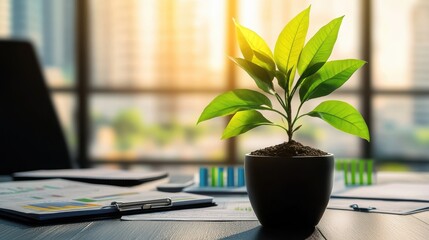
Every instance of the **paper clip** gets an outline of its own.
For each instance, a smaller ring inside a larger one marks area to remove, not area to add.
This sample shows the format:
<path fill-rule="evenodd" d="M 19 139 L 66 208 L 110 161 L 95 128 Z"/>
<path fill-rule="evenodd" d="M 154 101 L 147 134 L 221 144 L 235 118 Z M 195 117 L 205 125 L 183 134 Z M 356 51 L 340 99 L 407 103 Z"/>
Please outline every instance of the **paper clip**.
<path fill-rule="evenodd" d="M 368 212 L 372 210 L 374 210 L 377 208 L 369 206 L 367 207 L 359 207 L 359 205 L 357 204 L 353 204 L 349 206 L 355 211 L 364 212 Z"/>
<path fill-rule="evenodd" d="M 129 202 L 112 202 L 111 205 L 112 206 L 116 207 L 120 212 L 138 210 L 144 210 L 158 208 L 167 207 L 172 206 L 172 201 L 169 197 L 164 199 L 160 199 L 143 201 Z"/>

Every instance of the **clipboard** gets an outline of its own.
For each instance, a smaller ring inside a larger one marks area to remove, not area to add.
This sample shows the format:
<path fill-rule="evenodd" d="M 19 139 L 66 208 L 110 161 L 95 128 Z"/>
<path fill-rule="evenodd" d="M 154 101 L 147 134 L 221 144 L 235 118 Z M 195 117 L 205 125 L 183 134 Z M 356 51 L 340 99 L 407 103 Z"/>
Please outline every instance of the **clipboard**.
<path fill-rule="evenodd" d="M 214 205 L 213 198 L 201 195 L 185 193 L 168 193 L 153 191 L 139 191 L 133 188 L 129 188 L 83 183 L 60 179 L 53 179 L 49 180 L 24 181 L 0 183 L 0 215 L 19 220 L 38 224 L 77 221 L 90 220 L 104 218 L 118 218 L 124 215 L 140 213 L 146 213 L 179 209 L 205 207 Z"/>

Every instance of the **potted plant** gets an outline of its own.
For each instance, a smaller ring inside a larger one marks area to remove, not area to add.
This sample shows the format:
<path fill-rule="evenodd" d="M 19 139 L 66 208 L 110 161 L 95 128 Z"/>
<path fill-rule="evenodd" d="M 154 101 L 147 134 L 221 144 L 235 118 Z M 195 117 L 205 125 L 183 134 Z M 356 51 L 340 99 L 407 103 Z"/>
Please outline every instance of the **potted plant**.
<path fill-rule="evenodd" d="M 233 115 L 223 133 L 222 139 L 230 138 L 244 133 L 258 126 L 275 126 L 286 132 L 287 142 L 255 151 L 245 156 L 245 168 L 247 189 L 252 206 L 261 224 L 266 227 L 298 229 L 314 229 L 323 215 L 328 202 L 332 188 L 334 156 L 329 153 L 303 145 L 293 140 L 294 133 L 300 129 L 300 118 L 305 117 L 314 117 L 319 118 L 336 128 L 347 133 L 355 135 L 369 141 L 370 137 L 365 121 L 359 112 L 345 101 L 329 100 L 322 102 L 310 112 L 301 113 L 302 106 L 308 101 L 328 95 L 343 85 L 352 75 L 357 70 L 365 64 L 363 60 L 349 59 L 328 61 L 335 43 L 343 17 L 336 18 L 322 27 L 305 43 L 309 22 L 310 6 L 292 19 L 283 29 L 278 38 L 273 53 L 263 39 L 253 31 L 235 22 L 238 43 L 244 58 L 231 58 L 238 66 L 245 70 L 264 93 L 247 89 L 237 89 L 219 95 L 206 106 L 198 120 L 199 122 L 222 116 Z M 262 111 L 276 112 L 283 119 L 281 124 L 275 123 L 263 116 Z M 276 110 L 267 95 L 278 101 L 282 108 Z M 295 95 L 300 98 L 296 108 L 291 104 Z"/>

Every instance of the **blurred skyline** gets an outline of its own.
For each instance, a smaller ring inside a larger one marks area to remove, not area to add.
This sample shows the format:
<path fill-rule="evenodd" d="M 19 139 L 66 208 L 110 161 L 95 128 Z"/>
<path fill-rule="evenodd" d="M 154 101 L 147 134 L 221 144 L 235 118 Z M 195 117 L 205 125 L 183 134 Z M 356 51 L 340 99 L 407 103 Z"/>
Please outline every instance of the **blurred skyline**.
<path fill-rule="evenodd" d="M 222 119 L 195 125 L 200 113 L 213 97 L 232 86 L 240 88 L 255 88 L 253 81 L 241 70 L 234 66 L 233 77 L 228 69 L 229 63 L 227 49 L 230 40 L 236 47 L 235 37 L 228 39 L 228 28 L 233 22 L 227 19 L 230 0 L 201 0 L 89 0 L 87 4 L 89 15 L 89 89 L 103 88 L 112 90 L 112 94 L 89 92 L 90 122 L 90 158 L 116 160 L 121 159 L 130 161 L 145 158 L 165 160 L 226 160 L 227 142 L 219 140 L 226 121 Z M 429 160 L 429 94 L 415 96 L 411 94 L 378 94 L 377 91 L 390 91 L 429 90 L 429 28 L 425 27 L 429 19 L 429 2 L 424 0 L 373 0 L 372 5 L 372 59 L 368 60 L 372 70 L 371 82 L 374 89 L 372 130 L 373 157 L 382 159 L 389 158 L 408 158 L 416 160 Z M 74 87 L 76 82 L 75 49 L 75 19 L 74 1 L 60 0 L 0 0 L 0 37 L 29 38 L 36 45 L 49 87 Z M 310 27 L 307 40 L 322 26 L 335 17 L 345 15 L 336 46 L 330 59 L 362 58 L 362 1 L 356 0 L 295 1 L 273 0 L 238 0 L 234 18 L 245 26 L 254 30 L 264 38 L 272 49 L 279 33 L 290 19 L 311 4 Z M 304 126 L 297 135 L 297 140 L 332 153 L 339 157 L 357 157 L 361 155 L 361 139 L 338 131 L 319 120 L 303 119 Z M 260 127 L 238 138 L 236 157 L 241 162 L 243 154 L 270 145 L 278 144 L 287 139 L 284 133 L 267 127 Z M 76 115 L 75 92 L 53 94 L 57 109 L 72 148 L 76 145 L 75 119 Z M 346 100 L 359 109 L 361 102 L 362 72 L 357 72 L 342 89 L 350 90 L 346 93 L 334 94 L 328 98 Z M 114 91 L 121 88 L 132 89 L 143 89 L 142 94 L 128 94 Z M 310 102 L 306 110 L 310 111 L 320 100 Z M 237 48 L 234 56 L 241 56 Z"/>

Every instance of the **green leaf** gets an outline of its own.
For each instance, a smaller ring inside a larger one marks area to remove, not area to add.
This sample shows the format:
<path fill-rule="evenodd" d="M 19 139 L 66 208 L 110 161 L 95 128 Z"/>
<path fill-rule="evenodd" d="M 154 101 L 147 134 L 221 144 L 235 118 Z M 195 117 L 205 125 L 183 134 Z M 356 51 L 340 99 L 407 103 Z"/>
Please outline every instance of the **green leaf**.
<path fill-rule="evenodd" d="M 319 70 L 328 59 L 332 51 L 335 44 L 342 21 L 343 17 L 340 17 L 333 20 L 321 28 L 307 43 L 303 49 L 300 57 L 298 63 L 298 71 L 302 78 L 304 78 L 313 74 Z"/>
<path fill-rule="evenodd" d="M 264 125 L 272 125 L 273 123 L 264 117 L 260 112 L 254 110 L 245 111 L 237 112 L 232 118 L 223 132 L 222 139 L 227 139 L 239 135 L 248 131 L 256 127 Z"/>
<path fill-rule="evenodd" d="M 301 102 L 307 101 L 307 100 L 324 96 L 328 95 L 343 85 L 353 74 L 356 71 L 363 66 L 366 62 L 361 60 L 351 59 L 344 60 L 339 60 L 327 62 L 320 70 L 306 79 L 303 83 L 300 89 L 300 96 Z"/>
<path fill-rule="evenodd" d="M 313 117 L 317 117 L 322 119 L 334 127 L 342 131 L 363 138 L 370 142 L 370 137 L 368 128 L 365 121 L 361 115 L 354 107 L 347 103 L 340 101 L 332 100 L 323 102 L 314 109 L 314 110 L 307 114 L 308 115 Z"/>
<path fill-rule="evenodd" d="M 197 123 L 217 117 L 229 115 L 241 111 L 253 109 L 263 109 L 265 105 L 267 107 L 272 108 L 272 104 L 270 100 L 264 95 L 256 91 L 244 89 L 239 89 L 224 93 L 218 96 L 209 103 L 203 111 L 200 116 Z"/>
<path fill-rule="evenodd" d="M 267 44 L 258 34 L 251 30 L 245 27 L 240 25 L 237 21 L 234 20 L 235 26 L 236 26 L 237 38 L 239 45 L 241 51 L 245 59 L 267 70 L 274 76 L 276 68 L 275 65 L 272 52 Z"/>
<path fill-rule="evenodd" d="M 273 80 L 273 76 L 271 76 L 267 70 L 245 59 L 239 58 L 233 58 L 231 57 L 230 59 L 247 72 L 254 80 L 257 86 L 262 90 L 267 93 L 272 94 L 274 93 L 273 89 L 274 89 L 272 81 Z"/>
<path fill-rule="evenodd" d="M 292 69 L 289 80 L 289 89 L 290 89 L 294 79 L 297 63 L 305 42 L 306 37 L 309 23 L 310 6 L 291 20 L 285 27 L 280 34 L 276 43 L 274 51 L 274 59 L 280 71 L 286 74 Z M 288 86 L 280 85 L 284 90 Z"/>
<path fill-rule="evenodd" d="M 277 81 L 279 86 L 282 86 L 282 89 L 284 85 L 285 87 L 287 83 L 285 74 L 279 71 L 276 71 L 275 78 L 276 76 Z"/>

